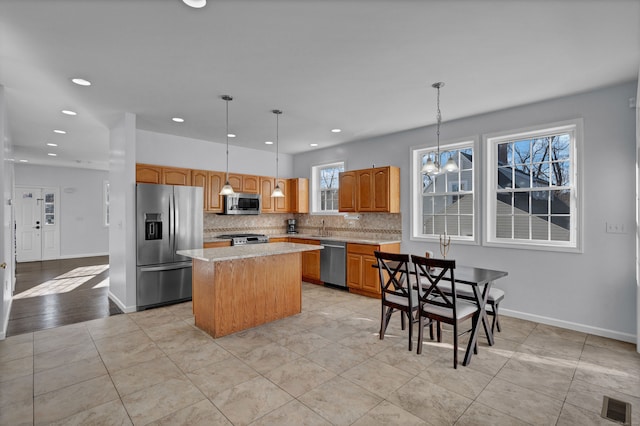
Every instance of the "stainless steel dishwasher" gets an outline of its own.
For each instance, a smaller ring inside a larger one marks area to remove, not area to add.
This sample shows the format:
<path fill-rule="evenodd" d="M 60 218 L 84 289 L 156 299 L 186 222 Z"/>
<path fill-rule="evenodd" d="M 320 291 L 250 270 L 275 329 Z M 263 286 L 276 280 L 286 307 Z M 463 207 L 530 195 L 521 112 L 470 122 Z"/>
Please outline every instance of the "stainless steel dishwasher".
<path fill-rule="evenodd" d="M 331 240 L 321 240 L 320 243 L 325 248 L 320 251 L 320 280 L 327 284 L 343 287 L 346 287 L 346 242 Z"/>

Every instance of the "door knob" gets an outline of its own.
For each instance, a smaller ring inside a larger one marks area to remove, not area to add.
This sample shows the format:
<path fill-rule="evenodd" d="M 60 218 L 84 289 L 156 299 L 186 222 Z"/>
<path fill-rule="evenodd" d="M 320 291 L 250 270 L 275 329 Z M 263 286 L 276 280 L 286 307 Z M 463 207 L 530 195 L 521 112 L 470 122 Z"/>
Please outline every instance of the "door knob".
<path fill-rule="evenodd" d="M 37 229 L 40 229 L 40 226 L 36 226 L 33 228 Z"/>
<path fill-rule="evenodd" d="M 3 262 L 0 264 L 0 268 L 2 269 L 6 269 L 7 264 L 5 263 L 7 262 Z"/>

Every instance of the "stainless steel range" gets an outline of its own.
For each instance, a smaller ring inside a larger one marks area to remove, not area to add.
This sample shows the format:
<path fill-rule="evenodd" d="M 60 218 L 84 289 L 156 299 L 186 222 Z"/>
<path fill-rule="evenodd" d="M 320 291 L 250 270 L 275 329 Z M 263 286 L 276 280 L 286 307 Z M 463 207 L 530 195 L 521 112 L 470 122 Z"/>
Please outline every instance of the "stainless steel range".
<path fill-rule="evenodd" d="M 248 234 L 228 234 L 218 235 L 217 238 L 226 239 L 231 239 L 231 245 L 233 246 L 250 244 L 254 244 L 269 243 L 269 237 L 263 234 Z"/>

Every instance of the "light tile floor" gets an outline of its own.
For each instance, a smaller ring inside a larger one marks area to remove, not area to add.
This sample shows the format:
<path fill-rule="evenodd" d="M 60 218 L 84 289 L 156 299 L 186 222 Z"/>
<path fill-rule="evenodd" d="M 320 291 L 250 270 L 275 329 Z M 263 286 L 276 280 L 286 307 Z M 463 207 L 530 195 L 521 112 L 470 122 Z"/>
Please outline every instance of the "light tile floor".
<path fill-rule="evenodd" d="M 0 342 L 0 425 L 36 424 L 95 425 L 160 425 L 450 425 L 588 425 L 615 424 L 599 417 L 603 394 L 632 403 L 633 424 L 640 424 L 640 358 L 633 345 L 622 342 L 502 316 L 503 332 L 497 333 L 495 346 L 489 348 L 483 339 L 470 365 L 453 370 L 451 336 L 447 332 L 441 345 L 426 339 L 422 355 L 407 351 L 406 331 L 402 331 L 396 313 L 383 341 L 378 338 L 380 301 L 305 283 L 303 287 L 303 313 L 216 340 L 194 327 L 190 303 L 112 317 L 12 337 Z"/>

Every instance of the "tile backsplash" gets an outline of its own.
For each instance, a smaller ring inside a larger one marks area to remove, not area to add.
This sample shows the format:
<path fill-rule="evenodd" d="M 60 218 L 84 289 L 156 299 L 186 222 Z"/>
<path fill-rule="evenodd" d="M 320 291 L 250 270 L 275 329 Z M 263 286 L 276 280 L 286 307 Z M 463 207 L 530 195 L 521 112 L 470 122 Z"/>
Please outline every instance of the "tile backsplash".
<path fill-rule="evenodd" d="M 234 233 L 263 233 L 269 235 L 285 234 L 287 230 L 287 220 L 293 218 L 297 220 L 298 234 L 318 234 L 324 223 L 324 229 L 332 236 L 348 237 L 367 239 L 383 239 L 402 240 L 402 223 L 401 214 L 377 213 L 360 213 L 332 215 L 290 214 L 267 214 L 230 216 L 205 213 L 204 218 L 204 239 L 214 237 L 219 234 Z"/>

